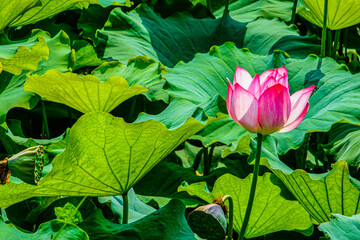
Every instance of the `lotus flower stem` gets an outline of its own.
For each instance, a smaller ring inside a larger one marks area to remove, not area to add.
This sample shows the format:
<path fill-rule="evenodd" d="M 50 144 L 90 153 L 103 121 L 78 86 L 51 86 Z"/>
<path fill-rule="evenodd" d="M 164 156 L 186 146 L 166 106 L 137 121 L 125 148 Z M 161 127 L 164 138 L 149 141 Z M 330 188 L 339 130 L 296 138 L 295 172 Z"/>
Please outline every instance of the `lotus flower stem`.
<path fill-rule="evenodd" d="M 324 58 L 326 53 L 325 52 L 326 38 L 327 22 L 328 6 L 328 0 L 325 0 L 324 5 L 324 13 L 323 26 L 322 30 L 321 47 L 321 53 L 320 57 Z"/>
<path fill-rule="evenodd" d="M 337 55 L 336 53 L 339 47 L 339 43 L 340 37 L 341 29 L 337 30 L 335 32 L 334 42 L 334 45 L 332 53 L 332 59 L 333 57 L 336 61 Z"/>
<path fill-rule="evenodd" d="M 43 100 L 41 100 L 41 106 L 43 119 L 42 126 L 42 137 L 45 138 L 50 138 L 50 136 L 48 124 L 46 110 L 45 104 Z"/>
<path fill-rule="evenodd" d="M 87 196 L 84 196 L 77 206 L 73 213 L 72 212 L 72 217 L 75 216 L 75 215 L 78 211 L 79 209 L 82 205 L 85 200 L 86 200 Z M 53 239 L 54 240 L 56 240 L 60 235 L 65 228 L 68 224 L 66 221 L 59 230 Z"/>
<path fill-rule="evenodd" d="M 124 224 L 127 224 L 128 223 L 129 213 L 129 207 L 128 192 L 126 192 L 122 195 L 123 197 L 123 219 L 122 223 Z"/>
<path fill-rule="evenodd" d="M 243 240 L 244 238 L 245 232 L 249 221 L 253 203 L 254 201 L 256 186 L 258 177 L 260 162 L 260 161 L 262 142 L 263 135 L 258 133 L 257 136 L 257 149 L 255 162 L 253 176 L 252 181 L 249 198 L 247 207 L 245 215 L 241 229 L 238 240 Z"/>
<path fill-rule="evenodd" d="M 298 1 L 299 0 L 294 0 L 294 2 L 292 12 L 291 23 L 294 24 L 295 22 L 296 12 Z"/>
<path fill-rule="evenodd" d="M 227 240 L 232 240 L 233 230 L 233 212 L 234 214 L 233 200 L 231 196 L 229 195 L 225 195 L 222 199 L 223 203 L 224 201 L 224 204 L 227 199 L 229 202 L 229 219 L 228 232 L 228 236 Z"/>

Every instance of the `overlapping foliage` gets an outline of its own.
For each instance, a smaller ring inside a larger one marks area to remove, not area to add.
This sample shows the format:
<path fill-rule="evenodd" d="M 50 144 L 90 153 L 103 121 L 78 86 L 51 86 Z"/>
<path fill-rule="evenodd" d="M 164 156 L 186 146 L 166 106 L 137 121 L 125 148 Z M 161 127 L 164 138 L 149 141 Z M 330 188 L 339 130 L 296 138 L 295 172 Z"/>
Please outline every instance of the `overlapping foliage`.
<path fill-rule="evenodd" d="M 291 238 L 316 239 L 324 232 L 328 238 L 340 239 L 349 226 L 347 222 L 356 225 L 360 207 L 359 157 L 360 79 L 358 54 L 348 52 L 347 45 L 355 45 L 348 39 L 360 39 L 355 28 L 343 31 L 339 42 L 328 42 L 335 58 L 319 58 L 323 12 L 306 1 L 298 6 L 299 14 L 291 24 L 293 1 L 220 1 L 137 1 L 83 0 L 62 1 L 54 0 L 22 0 L 0 2 L 0 153 L 3 159 L 31 146 L 44 145 L 46 156 L 43 177 L 37 186 L 28 184 L 12 176 L 5 185 L 0 185 L 0 239 L 107 239 L 200 239 L 187 225 L 185 214 L 198 205 L 210 203 L 216 198 L 229 194 L 234 198 L 235 234 L 240 231 L 251 182 L 251 164 L 254 159 L 255 137 L 232 121 L 226 110 L 227 78 L 233 78 L 236 66 L 244 68 L 252 75 L 283 66 L 288 69 L 290 94 L 312 85 L 317 86 L 309 101 L 309 110 L 303 122 L 291 132 L 273 134 L 265 138 L 262 155 L 262 174 L 255 197 L 254 209 L 245 236 L 251 238 L 267 235 L 267 239 Z M 356 6 L 335 14 L 330 7 L 328 18 L 330 29 L 338 29 L 359 23 L 349 17 L 345 25 L 342 21 Z M 128 191 L 130 198 L 130 223 L 119 224 L 125 219 Z M 138 198 L 152 207 L 144 206 Z"/>

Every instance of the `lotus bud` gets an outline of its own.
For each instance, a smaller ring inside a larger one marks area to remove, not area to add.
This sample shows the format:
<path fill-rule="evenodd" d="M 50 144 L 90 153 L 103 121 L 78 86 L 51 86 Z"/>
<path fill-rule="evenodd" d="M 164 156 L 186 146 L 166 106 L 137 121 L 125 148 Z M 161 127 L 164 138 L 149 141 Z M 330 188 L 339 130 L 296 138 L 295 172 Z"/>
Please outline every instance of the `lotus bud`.
<path fill-rule="evenodd" d="M 16 177 L 29 184 L 38 185 L 39 181 L 42 176 L 44 164 L 44 160 L 45 154 L 43 148 L 40 144 L 39 146 L 30 147 L 16 154 L 7 160 L 7 169 L 4 170 L 4 172 L 7 172 L 13 176 Z M 5 184 L 3 181 L 0 183 Z M 0 174 L 2 171 L 0 169 Z M 1 169 L 1 164 L 0 167 Z"/>
<path fill-rule="evenodd" d="M 210 204 L 203 206 L 201 206 L 192 211 L 188 216 L 187 220 L 189 225 L 193 232 L 195 232 L 199 237 L 210 240 L 218 240 L 225 239 L 227 226 L 226 218 L 226 214 L 221 206 L 217 204 L 213 203 L 214 204 Z"/>

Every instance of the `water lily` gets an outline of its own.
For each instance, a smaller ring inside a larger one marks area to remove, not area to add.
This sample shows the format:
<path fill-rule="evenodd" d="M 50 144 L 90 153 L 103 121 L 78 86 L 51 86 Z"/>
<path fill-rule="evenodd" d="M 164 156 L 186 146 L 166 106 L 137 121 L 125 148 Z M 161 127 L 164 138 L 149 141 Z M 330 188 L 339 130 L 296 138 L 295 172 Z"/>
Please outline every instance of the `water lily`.
<path fill-rule="evenodd" d="M 360 0 L 328 0 L 327 27 L 332 30 L 336 30 L 352 26 L 360 23 Z M 312 23 L 320 27 L 324 26 L 323 25 L 324 13 L 324 0 L 302 0 L 308 8 L 301 6 L 297 11 L 300 15 Z"/>
<path fill-rule="evenodd" d="M 276 132 L 287 132 L 292 130 L 298 126 L 304 118 L 308 110 L 309 106 L 308 100 L 315 86 L 311 86 L 296 92 L 290 96 L 289 91 L 287 68 L 283 67 L 266 71 L 260 75 L 257 74 L 252 78 L 250 74 L 244 69 L 237 67 L 235 73 L 233 84 L 229 81 L 227 97 L 227 109 L 232 119 L 238 124 L 251 133 L 259 133 L 263 135 L 267 135 Z"/>

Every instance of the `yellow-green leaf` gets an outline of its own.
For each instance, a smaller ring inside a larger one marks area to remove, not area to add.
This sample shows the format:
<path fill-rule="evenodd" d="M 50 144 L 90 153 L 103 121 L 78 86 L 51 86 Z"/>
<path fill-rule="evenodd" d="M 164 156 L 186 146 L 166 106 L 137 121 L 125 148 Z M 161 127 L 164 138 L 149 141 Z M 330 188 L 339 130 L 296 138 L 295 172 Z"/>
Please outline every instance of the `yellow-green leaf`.
<path fill-rule="evenodd" d="M 112 110 L 122 102 L 140 93 L 147 91 L 146 87 L 142 87 L 138 85 L 129 86 L 127 81 L 122 77 L 111 77 L 105 82 L 100 82 L 98 78 L 92 75 L 80 75 L 68 72 L 66 73 L 60 73 L 55 69 L 47 71 L 44 75 L 37 75 L 29 76 L 24 85 L 24 90 L 36 93 L 47 100 L 64 104 L 69 106 L 83 113 L 96 111 L 109 112 Z"/>
<path fill-rule="evenodd" d="M 78 9 L 87 8 L 91 4 L 98 4 L 107 6 L 113 4 L 120 6 L 127 5 L 125 6 L 130 6 L 130 1 L 128 0 L 113 1 L 101 0 L 65 0 L 67 1 L 61 0 L 39 0 L 41 3 L 28 9 L 22 14 L 18 14 L 17 18 L 11 22 L 9 26 L 13 27 L 16 26 L 21 26 L 35 23 L 39 21 L 56 15 L 61 12 L 72 9 Z M 18 7 L 18 2 L 9 8 L 9 11 L 13 11 L 13 9 Z"/>
<path fill-rule="evenodd" d="M 209 117 L 205 119 L 197 120 L 189 117 L 186 122 L 174 129 L 167 128 L 163 123 L 153 120 L 135 123 L 127 123 L 121 118 L 115 117 L 108 113 L 100 112 L 92 112 L 84 115 L 71 128 L 66 149 L 63 153 L 56 156 L 52 163 L 52 170 L 40 181 L 38 186 L 22 183 L 11 182 L 0 186 L 0 207 L 7 207 L 15 203 L 34 196 L 111 196 L 120 195 L 126 192 L 158 163 L 176 148 L 180 144 L 192 135 L 217 119 Z"/>
<path fill-rule="evenodd" d="M 3 70 L 11 73 L 16 75 L 20 75 L 23 70 L 36 70 L 41 59 L 48 59 L 49 53 L 49 49 L 43 36 L 38 36 L 38 41 L 33 46 L 31 50 L 25 46 L 20 45 L 17 48 L 15 55 L 9 58 L 1 57 L 3 54 L 0 53 L 0 61 L 2 65 Z M 4 48 L 13 48 L 12 44 L 0 46 L 0 52 Z M 19 43 L 15 43 L 13 44 L 19 45 Z"/>
<path fill-rule="evenodd" d="M 348 165 L 345 161 L 337 161 L 330 172 L 322 174 L 310 174 L 300 169 L 293 171 L 279 161 L 276 165 L 273 163 L 262 158 L 263 163 L 268 167 L 282 180 L 285 185 L 308 212 L 311 216 L 315 224 L 318 224 L 330 221 L 330 215 L 333 213 L 338 213 L 347 216 L 351 216 L 360 212 L 360 181 L 350 177 Z"/>
<path fill-rule="evenodd" d="M 0 31 L 10 24 L 12 21 L 24 12 L 35 5 L 38 1 L 39 0 L 16 0 L 18 1 L 10 0 L 3 0 L 1 1 L 0 2 L 0 17 L 1 15 L 0 22 Z"/>
<path fill-rule="evenodd" d="M 360 0 L 328 0 L 327 28 L 332 30 L 336 30 L 346 28 L 360 23 Z M 312 23 L 320 27 L 324 26 L 323 25 L 324 13 L 324 4 L 325 0 L 302 0 L 308 8 L 302 6 L 297 10 L 300 15 Z"/>

